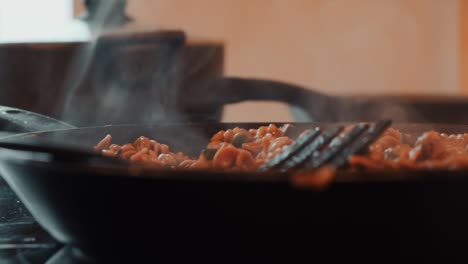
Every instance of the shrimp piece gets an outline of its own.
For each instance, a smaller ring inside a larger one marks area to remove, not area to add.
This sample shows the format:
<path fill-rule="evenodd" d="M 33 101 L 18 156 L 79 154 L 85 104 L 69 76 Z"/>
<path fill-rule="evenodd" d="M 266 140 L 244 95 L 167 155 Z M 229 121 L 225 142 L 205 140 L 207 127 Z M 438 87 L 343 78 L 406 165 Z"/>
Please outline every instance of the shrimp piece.
<path fill-rule="evenodd" d="M 178 168 L 188 169 L 189 168 L 197 161 L 194 160 L 185 160 L 181 162 L 178 166 Z"/>
<path fill-rule="evenodd" d="M 211 137 L 210 141 L 217 141 L 221 142 L 224 141 L 224 135 L 225 131 L 223 130 L 221 130 Z"/>
<path fill-rule="evenodd" d="M 161 154 L 158 156 L 158 160 L 159 160 L 165 165 L 169 167 L 175 167 L 177 165 L 177 161 L 176 158 L 169 154 Z"/>
<path fill-rule="evenodd" d="M 265 136 L 268 131 L 268 127 L 264 126 L 263 126 L 258 129 L 257 130 L 256 136 L 254 137 L 258 138 L 261 138 Z"/>
<path fill-rule="evenodd" d="M 233 138 L 235 134 L 235 132 L 233 130 L 229 129 L 225 131 L 224 136 L 224 142 L 226 142 L 231 143 Z"/>
<path fill-rule="evenodd" d="M 204 155 L 200 155 L 199 159 L 193 163 L 190 167 L 190 168 L 195 169 L 209 169 L 213 167 L 212 161 L 208 160 Z"/>
<path fill-rule="evenodd" d="M 105 149 L 103 150 L 102 151 L 102 155 L 108 157 L 115 157 L 117 156 L 117 152 L 110 150 Z"/>
<path fill-rule="evenodd" d="M 137 151 L 133 150 L 127 150 L 129 151 L 122 152 L 121 157 L 126 160 L 130 159 L 133 155 L 137 153 Z"/>
<path fill-rule="evenodd" d="M 105 136 L 95 147 L 95 149 L 99 151 L 105 149 L 109 146 L 112 139 L 112 136 L 109 134 Z"/>
<path fill-rule="evenodd" d="M 130 160 L 133 161 L 143 161 L 148 160 L 147 153 L 148 155 L 148 148 L 143 148 L 138 152 L 131 156 Z"/>
<path fill-rule="evenodd" d="M 160 144 L 160 153 L 163 154 L 168 154 L 170 151 L 170 149 L 168 145 L 164 144 Z"/>
<path fill-rule="evenodd" d="M 232 167 L 235 164 L 238 153 L 239 155 L 239 150 L 236 148 L 232 146 L 225 146 L 220 149 L 217 152 L 213 158 L 213 167 L 217 169 L 228 169 Z"/>
<path fill-rule="evenodd" d="M 240 168 L 240 170 L 248 171 L 256 169 L 257 166 L 256 165 L 255 160 L 253 156 L 249 151 L 243 150 L 239 150 L 239 151 L 237 155 L 235 163 L 236 167 Z"/>
<path fill-rule="evenodd" d="M 145 148 L 148 149 L 150 149 L 152 147 L 152 143 L 150 142 L 149 138 L 142 136 L 135 140 L 133 144 L 137 150 L 141 150 Z"/>
<path fill-rule="evenodd" d="M 249 142 L 242 144 L 242 149 L 247 150 L 253 153 L 259 153 L 263 148 L 263 142 L 261 141 L 257 141 L 253 142 Z"/>
<path fill-rule="evenodd" d="M 292 144 L 292 139 L 291 139 L 288 137 L 279 137 L 275 139 L 274 139 L 271 143 L 268 150 L 270 151 L 274 151 L 278 149 L 282 149 L 285 146 Z"/>

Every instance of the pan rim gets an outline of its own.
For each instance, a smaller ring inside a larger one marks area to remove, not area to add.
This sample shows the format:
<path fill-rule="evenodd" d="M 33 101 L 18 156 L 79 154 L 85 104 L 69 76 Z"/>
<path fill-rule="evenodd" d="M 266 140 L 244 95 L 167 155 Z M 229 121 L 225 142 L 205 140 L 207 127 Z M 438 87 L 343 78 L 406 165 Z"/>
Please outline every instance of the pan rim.
<path fill-rule="evenodd" d="M 194 178 L 208 179 L 221 178 L 225 180 L 271 182 L 290 182 L 291 175 L 289 174 L 275 172 L 267 174 L 258 172 L 227 172 L 211 170 L 158 169 L 140 165 L 122 166 L 81 166 L 77 164 L 73 169 L 86 173 L 98 170 L 107 170 L 109 174 L 125 176 L 129 176 L 129 172 L 140 175 L 137 177 L 162 179 L 173 178 L 192 180 L 193 174 L 198 175 Z M 427 181 L 433 178 L 437 181 L 446 180 L 455 180 L 468 178 L 468 170 L 460 169 L 454 170 L 446 169 L 444 170 L 440 169 L 422 170 L 400 169 L 394 171 L 390 170 L 360 171 L 355 173 L 343 171 L 337 171 L 336 177 L 331 184 L 345 182 L 386 182 Z M 183 123 L 180 122 L 176 123 L 152 124 L 127 124 L 96 126 L 83 127 L 31 132 L 12 135 L 0 139 L 8 141 L 45 133 L 66 133 L 67 131 L 104 130 L 107 128 L 124 128 L 149 129 L 162 127 L 166 128 L 175 127 L 205 127 L 209 126 L 218 127 L 233 127 L 241 125 L 248 125 L 252 126 L 273 124 L 278 125 L 284 124 L 309 126 L 324 126 L 348 124 L 355 124 L 358 122 L 203 122 Z M 439 127 L 447 127 L 457 129 L 465 129 L 468 133 L 468 125 L 424 123 L 396 123 L 391 126 L 395 128 L 404 127 L 416 128 Z M 7 156 L 3 155 L 7 162 L 20 162 L 15 165 L 23 165 L 26 161 L 30 166 L 34 160 L 22 160 L 18 159 L 14 160 Z M 54 161 L 52 166 L 70 166 L 70 164 L 61 164 Z M 38 166 L 48 166 L 43 161 L 35 164 Z M 163 175 L 163 177 L 154 177 L 157 175 Z M 173 175 L 183 175 L 178 178 Z M 445 177 L 440 175 L 445 173 Z M 434 178 L 430 175 L 436 175 Z"/>
<path fill-rule="evenodd" d="M 13 158 L 7 152 L 16 150 L 10 150 L 0 149 L 0 156 L 3 156 L 1 162 L 5 162 L 15 166 L 25 166 L 57 173 L 70 173 L 78 175 L 91 175 L 101 177 L 115 177 L 140 179 L 160 181 L 210 182 L 208 183 L 221 182 L 256 183 L 285 184 L 293 186 L 293 179 L 295 172 L 284 173 L 276 172 L 235 172 L 216 170 L 165 169 L 152 167 L 139 164 L 88 164 L 72 163 L 56 161 L 50 162 L 45 159 Z M 334 178 L 329 184 L 329 186 L 344 184 L 375 183 L 426 183 L 433 182 L 440 183 L 445 182 L 449 183 L 451 182 L 468 181 L 468 169 L 444 170 L 440 169 L 426 170 L 416 170 L 402 169 L 400 170 L 383 170 L 354 172 L 338 170 Z M 28 155 L 25 157 L 32 157 Z"/>

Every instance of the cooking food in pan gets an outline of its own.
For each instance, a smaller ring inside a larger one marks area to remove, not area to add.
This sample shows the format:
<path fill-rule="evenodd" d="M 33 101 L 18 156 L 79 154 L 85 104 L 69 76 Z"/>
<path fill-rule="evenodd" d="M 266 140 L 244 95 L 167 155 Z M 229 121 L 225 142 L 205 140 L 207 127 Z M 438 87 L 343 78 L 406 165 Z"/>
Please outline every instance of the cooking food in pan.
<path fill-rule="evenodd" d="M 255 171 L 289 147 L 295 140 L 285 134 L 289 125 L 278 127 L 274 124 L 247 130 L 239 127 L 219 131 L 212 136 L 205 149 L 201 150 L 199 157 L 190 157 L 181 152 L 172 152 L 170 146 L 144 136 L 137 138 L 134 142 L 122 145 L 112 144 L 112 136 L 108 135 L 97 144 L 95 148 L 105 156 L 114 157 L 162 168 L 203 169 L 217 169 L 233 171 Z M 351 170 L 410 169 L 459 169 L 468 167 L 468 134 L 447 134 L 434 131 L 428 131 L 420 135 L 404 133 L 394 128 L 388 128 L 377 140 L 370 145 L 365 153 L 350 156 L 348 160 Z M 342 133 L 348 131 L 354 126 L 347 126 Z M 305 131 L 299 137 L 303 136 L 309 131 Z"/>
<path fill-rule="evenodd" d="M 271 123 L 270 125 L 248 130 L 237 127 L 233 129 L 222 130 L 213 135 L 206 147 L 198 157 L 190 157 L 181 152 L 172 152 L 170 146 L 144 136 L 139 137 L 132 143 L 122 145 L 112 144 L 112 136 L 108 135 L 97 144 L 95 148 L 100 151 L 103 155 L 111 157 L 116 157 L 157 167 L 178 168 L 207 169 L 211 168 L 215 169 L 237 171 L 254 171 L 266 161 L 271 159 L 283 151 L 284 147 L 290 145 L 294 140 L 284 134 L 288 126 L 278 127 Z"/>
<path fill-rule="evenodd" d="M 349 160 L 350 164 L 355 168 L 378 169 L 454 169 L 468 168 L 468 134 L 448 134 L 442 133 L 432 130 L 419 135 L 415 135 L 403 133 L 396 129 L 390 128 L 375 142 L 370 146 L 368 155 L 358 155 L 352 156 Z"/>

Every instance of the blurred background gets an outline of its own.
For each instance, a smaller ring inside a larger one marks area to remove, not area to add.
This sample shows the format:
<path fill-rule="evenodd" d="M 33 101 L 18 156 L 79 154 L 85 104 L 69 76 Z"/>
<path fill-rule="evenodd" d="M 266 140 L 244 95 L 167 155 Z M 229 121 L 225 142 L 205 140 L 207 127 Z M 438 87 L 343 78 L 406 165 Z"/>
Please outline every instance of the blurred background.
<path fill-rule="evenodd" d="M 224 74 L 228 76 L 257 77 L 286 81 L 331 94 L 455 95 L 468 93 L 468 80 L 462 73 L 468 71 L 468 1 L 464 0 L 196 0 L 128 0 L 127 13 L 132 19 L 131 23 L 123 27 L 178 29 L 184 30 L 190 38 L 218 41 L 224 44 Z M 28 39 L 65 41 L 89 38 L 86 28 L 74 21 L 85 10 L 82 0 L 45 0 L 37 1 L 15 0 L 0 0 L 0 42 L 20 42 Z M 288 121 L 292 118 L 286 105 L 270 102 L 244 102 L 226 107 L 223 117 L 223 121 Z"/>
<path fill-rule="evenodd" d="M 462 0 L 272 0 L 208 0 L 194 1 L 186 0 L 140 1 L 129 1 L 129 12 L 146 24 L 156 24 L 165 27 L 181 27 L 191 34 L 224 40 L 226 47 L 226 75 L 253 76 L 284 80 L 329 93 L 404 94 L 451 94 L 463 92 L 458 80 L 460 28 L 459 14 Z M 257 111 L 259 104 L 246 103 L 228 107 L 224 118 L 228 120 L 243 120 L 251 118 L 272 119 L 289 119 L 285 106 L 264 104 L 260 107 L 262 116 L 252 117 L 251 113 Z"/>

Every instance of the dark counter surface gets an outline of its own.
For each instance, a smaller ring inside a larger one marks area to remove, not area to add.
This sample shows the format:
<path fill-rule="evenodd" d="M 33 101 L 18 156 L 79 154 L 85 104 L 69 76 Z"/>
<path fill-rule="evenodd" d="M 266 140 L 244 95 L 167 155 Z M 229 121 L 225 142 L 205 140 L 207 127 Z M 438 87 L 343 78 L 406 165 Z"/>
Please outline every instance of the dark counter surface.
<path fill-rule="evenodd" d="M 19 263 L 45 263 L 60 247 L 36 222 L 6 183 L 0 176 L 0 263 L 8 264 Z"/>

